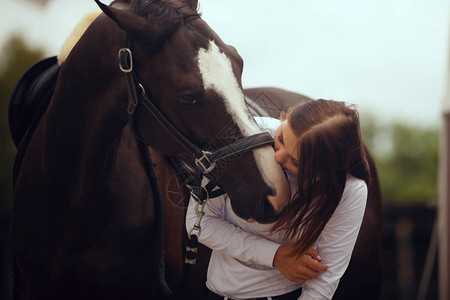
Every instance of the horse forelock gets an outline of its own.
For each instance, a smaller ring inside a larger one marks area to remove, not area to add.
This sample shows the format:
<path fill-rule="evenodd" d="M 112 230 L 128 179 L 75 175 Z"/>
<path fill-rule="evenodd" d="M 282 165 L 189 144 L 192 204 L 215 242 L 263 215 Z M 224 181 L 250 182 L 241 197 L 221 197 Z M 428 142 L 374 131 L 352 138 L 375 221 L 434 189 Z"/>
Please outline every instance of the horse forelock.
<path fill-rule="evenodd" d="M 147 19 L 150 30 L 158 28 L 157 31 L 157 40 L 154 35 L 148 43 L 153 44 L 154 50 L 159 51 L 161 44 L 164 40 L 169 39 L 172 34 L 192 19 L 200 16 L 196 9 L 192 9 L 188 4 L 179 4 L 178 2 L 167 0 L 168 1 L 160 0 L 130 0 L 128 1 L 124 1 L 130 4 L 130 11 L 135 14 Z"/>

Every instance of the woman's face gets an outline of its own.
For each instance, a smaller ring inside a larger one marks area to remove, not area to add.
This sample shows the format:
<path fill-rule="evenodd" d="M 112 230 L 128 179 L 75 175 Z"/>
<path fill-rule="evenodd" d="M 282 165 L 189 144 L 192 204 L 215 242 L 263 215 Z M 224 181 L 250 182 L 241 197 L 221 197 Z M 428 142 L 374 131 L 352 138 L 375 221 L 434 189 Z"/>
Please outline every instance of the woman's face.
<path fill-rule="evenodd" d="M 275 133 L 274 140 L 274 145 L 275 153 L 274 158 L 284 169 L 289 171 L 297 175 L 299 168 L 299 160 L 297 147 L 298 139 L 292 130 L 291 126 L 287 120 L 284 120 L 278 128 Z"/>

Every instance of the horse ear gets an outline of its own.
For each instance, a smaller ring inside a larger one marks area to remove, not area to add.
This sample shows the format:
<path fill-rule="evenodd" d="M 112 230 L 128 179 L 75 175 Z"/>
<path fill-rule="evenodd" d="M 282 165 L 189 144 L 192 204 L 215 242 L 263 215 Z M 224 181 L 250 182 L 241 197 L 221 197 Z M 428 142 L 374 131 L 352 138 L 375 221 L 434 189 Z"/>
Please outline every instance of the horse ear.
<path fill-rule="evenodd" d="M 174 22 L 166 18 L 160 17 L 153 18 L 150 22 L 145 18 L 126 10 L 123 10 L 103 4 L 100 0 L 95 0 L 96 3 L 105 14 L 118 24 L 121 29 L 127 32 L 155 50 L 158 50 L 164 40 L 177 29 L 183 19 L 179 19 L 178 22 Z"/>
<path fill-rule="evenodd" d="M 104 4 L 98 0 L 94 0 L 103 12 L 114 21 L 114 22 L 118 24 L 120 28 L 134 35 L 139 36 L 144 36 L 148 29 L 148 24 L 147 19 L 137 15 L 125 10 L 115 8 Z"/>

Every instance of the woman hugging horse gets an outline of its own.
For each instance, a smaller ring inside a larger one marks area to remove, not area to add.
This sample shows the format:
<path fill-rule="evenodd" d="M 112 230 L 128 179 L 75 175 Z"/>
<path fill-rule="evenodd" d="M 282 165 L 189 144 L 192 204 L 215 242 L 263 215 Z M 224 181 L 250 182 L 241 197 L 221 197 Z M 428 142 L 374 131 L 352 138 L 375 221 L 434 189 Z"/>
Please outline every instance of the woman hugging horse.
<path fill-rule="evenodd" d="M 243 299 L 250 298 L 273 299 L 331 299 L 349 263 L 364 215 L 371 177 L 360 129 L 358 112 L 341 101 L 315 100 L 300 104 L 288 111 L 286 120 L 280 123 L 268 118 L 256 118 L 262 129 L 274 132 L 275 160 L 286 170 L 291 186 L 291 200 L 283 210 L 278 220 L 270 224 L 260 224 L 251 219 L 246 221 L 236 217 L 226 195 L 208 200 L 205 204 L 198 240 L 214 250 L 209 265 L 207 282 L 208 292 L 207 299 Z M 192 198 L 186 220 L 188 231 L 196 221 L 195 202 Z"/>

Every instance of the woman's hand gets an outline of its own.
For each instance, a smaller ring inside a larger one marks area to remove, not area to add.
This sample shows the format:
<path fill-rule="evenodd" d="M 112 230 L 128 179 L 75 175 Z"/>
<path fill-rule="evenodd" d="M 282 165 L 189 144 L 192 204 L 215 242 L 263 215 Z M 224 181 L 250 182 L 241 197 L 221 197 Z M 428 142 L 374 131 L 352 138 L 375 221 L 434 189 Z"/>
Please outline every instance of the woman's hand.
<path fill-rule="evenodd" d="M 306 252 L 299 256 L 290 256 L 291 250 L 290 246 L 280 246 L 277 251 L 274 258 L 273 262 L 273 266 L 277 268 L 288 280 L 298 283 L 305 283 L 307 280 L 318 277 L 319 272 L 327 271 L 328 267 L 318 262 L 321 260 L 316 250 L 310 247 Z"/>

